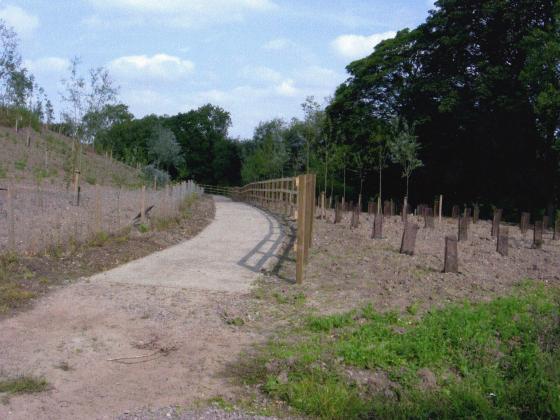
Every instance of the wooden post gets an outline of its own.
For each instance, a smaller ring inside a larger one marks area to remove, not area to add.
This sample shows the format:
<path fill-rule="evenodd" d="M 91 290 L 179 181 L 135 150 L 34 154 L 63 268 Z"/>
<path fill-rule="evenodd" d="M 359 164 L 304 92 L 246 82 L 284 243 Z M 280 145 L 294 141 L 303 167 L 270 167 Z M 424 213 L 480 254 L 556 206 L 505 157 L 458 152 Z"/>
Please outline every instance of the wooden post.
<path fill-rule="evenodd" d="M 479 208 L 478 204 L 475 204 L 473 212 L 473 224 L 477 224 L 479 219 L 480 212 L 480 208 Z"/>
<path fill-rule="evenodd" d="M 101 198 L 100 190 L 99 185 L 95 185 L 95 226 L 96 232 L 101 232 L 102 230 Z"/>
<path fill-rule="evenodd" d="M 413 255 L 414 253 L 416 238 L 419 227 L 416 223 L 406 223 L 405 226 L 402 238 L 400 252 L 402 254 Z"/>
<path fill-rule="evenodd" d="M 299 285 L 303 283 L 305 274 L 305 254 L 306 220 L 305 215 L 308 196 L 306 189 L 307 188 L 305 175 L 301 175 L 296 178 L 297 198 L 297 218 L 296 261 L 296 281 Z"/>
<path fill-rule="evenodd" d="M 543 231 L 544 231 L 548 230 L 549 226 L 549 217 L 545 215 L 542 220 L 543 222 Z"/>
<path fill-rule="evenodd" d="M 543 222 L 541 221 L 536 221 L 534 224 L 534 237 L 533 248 L 537 249 L 541 249 L 543 244 Z"/>
<path fill-rule="evenodd" d="M 12 185 L 8 185 L 7 192 L 7 200 L 8 234 L 8 249 L 13 252 L 14 252 L 16 248 L 15 235 L 15 223 L 14 202 L 13 204 L 14 196 L 14 189 Z"/>
<path fill-rule="evenodd" d="M 464 241 L 468 240 L 468 220 L 467 218 L 463 216 L 459 216 L 458 223 L 458 240 L 460 241 Z"/>
<path fill-rule="evenodd" d="M 521 216 L 520 225 L 520 230 L 523 235 L 525 235 L 528 230 L 530 221 L 530 213 L 526 212 L 522 212 Z"/>
<path fill-rule="evenodd" d="M 443 195 L 440 195 L 439 202 L 439 223 L 443 222 L 442 221 L 442 207 L 443 199 Z"/>
<path fill-rule="evenodd" d="M 495 209 L 494 212 L 492 225 L 491 236 L 493 237 L 497 236 L 502 216 L 502 209 Z"/>
<path fill-rule="evenodd" d="M 401 213 L 401 216 L 402 222 L 406 224 L 408 217 L 408 208 L 407 199 L 405 196 L 404 202 Z"/>
<path fill-rule="evenodd" d="M 307 192 L 308 196 L 306 210 L 306 215 L 307 219 L 306 224 L 306 237 L 305 258 L 305 262 L 307 265 L 309 253 L 309 248 L 311 248 L 313 243 L 313 227 L 314 219 L 315 203 L 315 199 L 316 175 L 312 174 L 307 175 Z"/>
<path fill-rule="evenodd" d="M 453 207 L 452 205 L 452 218 L 456 218 L 460 217 L 460 207 L 458 205 L 454 205 Z"/>
<path fill-rule="evenodd" d="M 560 217 L 557 217 L 555 223 L 554 231 L 553 236 L 553 240 L 559 240 L 560 238 Z"/>
<path fill-rule="evenodd" d="M 377 213 L 374 217 L 374 219 L 372 231 L 372 238 L 375 239 L 382 239 L 383 214 L 381 213 Z"/>
<path fill-rule="evenodd" d="M 146 215 L 145 212 L 146 206 L 145 193 L 146 189 L 145 185 L 143 185 L 141 191 L 141 209 L 140 213 L 141 215 L 141 223 L 145 223 L 146 219 Z"/>
<path fill-rule="evenodd" d="M 458 273 L 458 253 L 457 244 L 458 242 L 456 237 L 452 236 L 445 236 L 445 247 L 444 268 L 443 273 Z"/>
<path fill-rule="evenodd" d="M 322 211 L 321 218 L 324 220 L 326 220 L 326 195 L 325 191 L 323 191 L 321 197 L 321 205 Z"/>
<path fill-rule="evenodd" d="M 424 216 L 423 214 L 424 220 L 424 228 L 434 229 L 434 218 L 432 213 L 432 209 L 428 208 L 427 207 L 424 211 Z"/>
<path fill-rule="evenodd" d="M 498 232 L 497 239 L 497 251 L 500 255 L 504 256 L 508 256 L 508 245 L 509 239 L 508 241 L 509 228 L 507 227 L 501 227 Z"/>

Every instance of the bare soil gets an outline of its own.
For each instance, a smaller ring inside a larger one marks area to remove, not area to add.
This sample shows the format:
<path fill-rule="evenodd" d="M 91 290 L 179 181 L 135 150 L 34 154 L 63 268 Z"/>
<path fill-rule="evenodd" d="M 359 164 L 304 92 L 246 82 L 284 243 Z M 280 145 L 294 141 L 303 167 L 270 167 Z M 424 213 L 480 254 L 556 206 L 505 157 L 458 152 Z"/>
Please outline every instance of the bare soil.
<path fill-rule="evenodd" d="M 383 227 L 383 240 L 371 239 L 372 220 L 365 213 L 360 216 L 360 227 L 351 230 L 349 212 L 340 224 L 332 224 L 332 214 L 327 221 L 315 220 L 313 245 L 305 283 L 301 288 L 310 306 L 320 313 L 342 312 L 370 303 L 378 310 L 392 310 L 403 311 L 413 305 L 419 310 L 441 306 L 450 302 L 488 300 L 508 292 L 516 284 L 525 279 L 532 279 L 555 285 L 560 285 L 560 241 L 552 241 L 552 231 L 545 231 L 543 249 L 532 249 L 533 235 L 531 230 L 522 236 L 518 226 L 509 226 L 509 256 L 503 257 L 496 252 L 496 238 L 491 237 L 491 221 L 480 221 L 476 224 L 469 224 L 468 241 L 458 243 L 459 274 L 443 274 L 444 238 L 448 235 L 457 235 L 458 223 L 456 219 L 444 218 L 441 224 L 435 219 L 435 229 L 425 229 L 423 219 L 419 217 L 409 216 L 409 221 L 419 224 L 415 253 L 411 256 L 399 254 L 403 230 L 401 216 L 385 217 Z M 293 278 L 292 266 L 286 265 L 284 278 Z"/>
<path fill-rule="evenodd" d="M 215 211 L 214 201 L 208 196 L 203 196 L 192 201 L 184 211 L 183 216 L 174 219 L 166 226 L 143 233 L 133 227 L 126 229 L 118 234 L 106 237 L 100 236 L 82 244 L 67 244 L 63 247 L 51 249 L 38 255 L 19 256 L 10 264 L 5 263 L 10 282 L 19 290 L 30 293 L 36 299 L 17 301 L 7 307 L 0 308 L 0 318 L 10 316 L 16 311 L 27 308 L 45 294 L 57 290 L 60 286 L 72 283 L 81 278 L 116 267 L 126 262 L 138 259 L 193 237 L 203 230 L 214 219 Z"/>

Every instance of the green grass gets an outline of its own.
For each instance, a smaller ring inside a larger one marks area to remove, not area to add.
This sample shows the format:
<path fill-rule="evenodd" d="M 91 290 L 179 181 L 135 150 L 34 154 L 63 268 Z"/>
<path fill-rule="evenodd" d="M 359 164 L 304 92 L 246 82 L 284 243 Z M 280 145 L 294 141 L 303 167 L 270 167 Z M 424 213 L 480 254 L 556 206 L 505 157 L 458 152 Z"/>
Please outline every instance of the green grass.
<path fill-rule="evenodd" d="M 22 171 L 26 169 L 27 165 L 27 158 L 23 158 L 23 159 L 15 161 L 14 163 L 14 167 L 18 170 Z"/>
<path fill-rule="evenodd" d="M 42 392 L 48 389 L 48 383 L 45 379 L 41 378 L 37 378 L 30 376 L 20 376 L 20 377 L 8 379 L 0 379 L 0 393 L 14 394 L 35 393 Z"/>
<path fill-rule="evenodd" d="M 559 418 L 560 412 L 560 291 L 527 282 L 518 287 L 514 294 L 485 303 L 452 305 L 416 317 L 414 309 L 403 315 L 392 313 L 378 313 L 370 305 L 357 313 L 308 318 L 301 325 L 286 333 L 284 338 L 270 342 L 252 362 L 257 365 L 246 376 L 247 382 L 258 382 L 271 397 L 282 400 L 307 415 L 333 419 L 368 417 L 385 418 Z M 365 373 L 384 371 L 392 384 L 395 397 L 371 394 L 344 373 L 350 368 Z M 421 369 L 432 371 L 437 382 L 434 388 L 424 388 L 418 373 Z"/>
<path fill-rule="evenodd" d="M 6 169 L 1 166 L 3 165 L 0 165 L 0 179 L 6 178 L 7 174 L 7 173 Z"/>

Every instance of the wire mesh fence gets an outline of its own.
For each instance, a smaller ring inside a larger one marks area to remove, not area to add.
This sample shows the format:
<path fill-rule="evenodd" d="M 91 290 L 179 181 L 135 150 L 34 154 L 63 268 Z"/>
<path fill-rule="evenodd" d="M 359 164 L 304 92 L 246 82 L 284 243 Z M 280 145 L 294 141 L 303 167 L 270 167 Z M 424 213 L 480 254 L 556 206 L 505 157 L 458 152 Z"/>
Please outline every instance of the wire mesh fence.
<path fill-rule="evenodd" d="M 134 224 L 140 224 L 155 220 L 175 217 L 179 215 L 181 205 L 188 196 L 203 193 L 203 189 L 190 181 L 164 187 L 157 190 L 144 188 L 133 190 L 96 185 L 86 186 L 77 193 L 63 188 L 45 188 L 41 186 L 13 185 L 0 188 L 0 254 L 9 251 L 27 254 L 36 254 L 52 246 L 64 246 L 72 242 L 81 243 L 91 239 L 101 232 L 115 234 Z"/>

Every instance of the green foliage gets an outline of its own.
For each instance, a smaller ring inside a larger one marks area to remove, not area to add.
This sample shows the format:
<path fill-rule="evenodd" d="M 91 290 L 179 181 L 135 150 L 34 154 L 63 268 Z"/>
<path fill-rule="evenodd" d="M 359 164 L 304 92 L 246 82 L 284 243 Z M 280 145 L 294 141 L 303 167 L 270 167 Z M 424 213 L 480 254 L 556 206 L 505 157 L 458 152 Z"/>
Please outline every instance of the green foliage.
<path fill-rule="evenodd" d="M 156 184 L 161 186 L 170 183 L 170 177 L 168 173 L 155 167 L 155 166 L 151 164 L 143 167 L 142 171 L 143 177 L 147 183 L 153 183 L 154 179 L 158 183 Z"/>
<path fill-rule="evenodd" d="M 300 330 L 288 332 L 289 339 L 272 341 L 257 361 L 276 368 L 257 372 L 257 380 L 271 396 L 282 399 L 305 414 L 329 419 L 370 417 L 385 418 L 554 418 L 560 415 L 558 392 L 560 385 L 560 293 L 558 289 L 546 289 L 540 285 L 526 283 L 518 288 L 515 294 L 485 303 L 453 305 L 429 312 L 420 318 L 392 313 L 378 313 L 370 306 L 363 309 L 359 315 L 351 314 L 309 318 L 306 322 L 307 333 Z M 399 398 L 365 392 L 345 374 L 349 365 L 367 374 L 376 371 L 385 372 Z M 419 375 L 423 371 L 432 372 L 436 381 L 426 390 Z"/>
<path fill-rule="evenodd" d="M 27 165 L 27 157 L 25 157 L 19 160 L 15 161 L 14 162 L 14 167 L 18 170 L 23 171 L 26 169 Z"/>
<path fill-rule="evenodd" d="M 365 154 L 371 150 L 366 141 L 376 126 L 388 125 L 395 116 L 415 123 L 415 132 L 422 147 L 418 158 L 426 165 L 418 172 L 416 194 L 418 202 L 442 192 L 457 202 L 494 202 L 504 209 L 537 209 L 558 201 L 559 182 L 560 84 L 559 64 L 560 60 L 560 5 L 552 0 L 512 1 L 483 0 L 473 3 L 436 1 L 434 9 L 424 23 L 412 30 L 406 29 L 377 45 L 373 53 L 348 65 L 349 79 L 339 86 L 327 112 L 332 128 L 330 132 L 333 139 Z M 397 183 L 389 173 L 388 189 L 392 195 L 397 191 Z"/>
<path fill-rule="evenodd" d="M 158 126 L 154 128 L 152 135 L 148 140 L 148 155 L 151 160 L 156 166 L 165 168 L 168 170 L 172 167 L 177 168 L 185 162 L 181 155 L 181 149 L 173 133 L 170 129 Z"/>
<path fill-rule="evenodd" d="M 0 165 L 0 179 L 6 178 L 7 174 L 7 173 L 6 169 L 1 166 L 3 165 Z"/>

